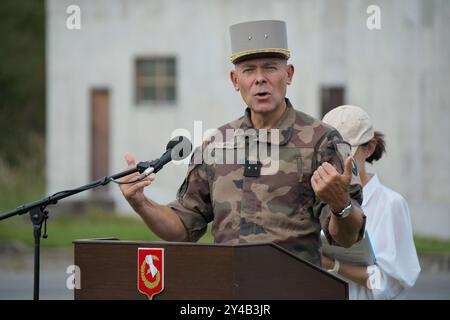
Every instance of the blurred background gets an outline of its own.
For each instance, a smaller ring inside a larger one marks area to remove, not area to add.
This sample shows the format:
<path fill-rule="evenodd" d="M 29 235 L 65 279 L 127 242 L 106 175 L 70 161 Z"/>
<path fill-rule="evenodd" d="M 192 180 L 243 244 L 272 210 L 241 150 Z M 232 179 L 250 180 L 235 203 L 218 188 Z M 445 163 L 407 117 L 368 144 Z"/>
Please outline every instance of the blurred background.
<path fill-rule="evenodd" d="M 20 1 L 2 0 L 0 8 L 0 213 L 58 191 L 83 185 L 100 177 L 121 171 L 125 168 L 124 153 L 131 152 L 139 161 L 159 158 L 175 129 L 186 129 L 195 144 L 200 144 L 202 133 L 241 116 L 245 107 L 238 93 L 234 91 L 229 80 L 231 50 L 228 29 L 230 25 L 248 20 L 277 19 L 287 21 L 288 41 L 296 71 L 287 95 L 297 109 L 319 118 L 339 104 L 361 105 L 371 116 L 375 129 L 386 134 L 387 154 L 374 167 L 382 182 L 404 196 L 410 207 L 416 243 L 423 271 L 413 298 L 450 298 L 450 133 L 450 97 L 448 93 L 450 81 L 450 2 L 446 0 L 386 0 L 382 1 L 290 0 L 271 1 L 267 0 L 163 0 L 26 0 Z M 158 240 L 131 211 L 116 185 L 109 185 L 62 201 L 49 208 L 48 239 L 43 240 L 43 274 L 49 278 L 47 290 L 43 282 L 44 298 L 71 298 L 74 294 L 65 288 L 65 268 L 73 262 L 72 239 L 113 236 L 133 240 Z M 32 226 L 25 215 L 0 222 L 0 299 L 32 298 Z M 186 166 L 172 163 L 166 166 L 146 193 L 161 204 L 173 200 L 185 174 Z M 209 232 L 201 241 L 212 242 Z M 201 120 L 201 129 L 193 124 Z"/>

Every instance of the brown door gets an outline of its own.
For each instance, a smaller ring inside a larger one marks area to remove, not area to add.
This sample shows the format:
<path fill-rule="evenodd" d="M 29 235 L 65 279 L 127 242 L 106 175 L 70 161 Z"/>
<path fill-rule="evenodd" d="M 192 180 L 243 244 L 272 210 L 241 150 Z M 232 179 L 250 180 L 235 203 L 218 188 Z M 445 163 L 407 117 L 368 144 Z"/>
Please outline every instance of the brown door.
<path fill-rule="evenodd" d="M 109 174 L 109 101 L 110 101 L 108 89 L 93 89 L 91 92 L 91 178 L 93 181 Z M 93 189 L 97 192 L 100 192 L 106 188 L 104 187 Z"/>

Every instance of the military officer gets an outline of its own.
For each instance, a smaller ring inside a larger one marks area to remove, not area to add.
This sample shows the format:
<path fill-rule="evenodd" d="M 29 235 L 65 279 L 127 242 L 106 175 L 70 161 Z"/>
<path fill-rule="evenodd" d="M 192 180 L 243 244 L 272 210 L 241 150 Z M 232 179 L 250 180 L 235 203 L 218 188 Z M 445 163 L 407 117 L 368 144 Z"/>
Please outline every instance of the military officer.
<path fill-rule="evenodd" d="M 320 265 L 320 229 L 324 230 L 329 240 L 337 244 L 348 247 L 361 238 L 364 232 L 365 218 L 360 206 L 362 202 L 362 191 L 357 170 L 350 156 L 350 147 L 335 129 L 294 108 L 286 95 L 287 87 L 293 80 L 294 66 L 288 63 L 290 52 L 287 45 L 286 24 L 282 21 L 267 20 L 241 23 L 230 27 L 232 50 L 231 62 L 235 65 L 229 76 L 235 89 L 239 91 L 247 107 L 242 117 L 219 128 L 214 139 L 207 139 L 193 155 L 185 178 L 177 193 L 176 200 L 166 205 L 160 205 L 144 196 L 143 190 L 155 179 L 152 175 L 144 181 L 129 185 L 121 185 L 121 191 L 134 210 L 139 214 L 151 230 L 163 239 L 170 241 L 196 241 L 205 233 L 208 223 L 213 222 L 212 231 L 215 243 L 230 244 L 272 241 L 316 265 Z M 206 150 L 208 154 L 221 159 L 231 151 L 244 150 L 233 154 L 235 161 L 205 161 L 204 155 Z M 269 147 L 272 155 L 265 157 L 250 152 L 252 145 Z M 130 168 L 135 166 L 134 158 L 127 153 L 126 159 Z M 217 136 L 226 137 L 224 141 L 218 141 Z M 131 175 L 123 181 L 135 178 Z"/>

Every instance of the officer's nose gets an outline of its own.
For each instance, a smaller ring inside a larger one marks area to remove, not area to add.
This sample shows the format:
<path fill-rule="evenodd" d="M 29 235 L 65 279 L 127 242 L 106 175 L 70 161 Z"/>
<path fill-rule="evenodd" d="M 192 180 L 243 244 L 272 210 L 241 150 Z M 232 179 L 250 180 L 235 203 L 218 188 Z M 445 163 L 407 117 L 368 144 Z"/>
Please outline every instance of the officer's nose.
<path fill-rule="evenodd" d="M 255 83 L 258 85 L 266 83 L 266 80 L 264 75 L 262 71 L 260 70 L 259 69 L 256 73 Z"/>

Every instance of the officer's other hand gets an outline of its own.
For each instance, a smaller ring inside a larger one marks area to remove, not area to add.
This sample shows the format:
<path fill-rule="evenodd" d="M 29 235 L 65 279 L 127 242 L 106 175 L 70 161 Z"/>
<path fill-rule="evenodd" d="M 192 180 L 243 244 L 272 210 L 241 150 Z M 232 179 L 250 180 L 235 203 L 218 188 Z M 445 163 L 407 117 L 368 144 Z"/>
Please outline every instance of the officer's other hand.
<path fill-rule="evenodd" d="M 339 173 L 334 166 L 327 162 L 324 162 L 314 173 L 311 179 L 312 186 L 314 191 L 319 198 L 328 204 L 333 212 L 338 213 L 344 209 L 349 203 L 349 187 L 352 177 L 352 158 L 348 157 L 345 162 L 343 175 Z"/>
<path fill-rule="evenodd" d="M 151 175 L 140 181 L 135 183 L 129 184 L 123 184 L 119 185 L 122 193 L 128 202 L 132 205 L 137 205 L 141 204 L 145 201 L 144 188 L 150 185 L 153 180 L 155 179 L 155 175 Z M 134 157 L 130 153 L 126 153 L 124 157 L 127 163 L 128 168 L 134 168 L 136 165 Z M 140 173 L 136 173 L 129 175 L 125 177 L 121 178 L 120 182 L 127 182 L 138 177 Z"/>

